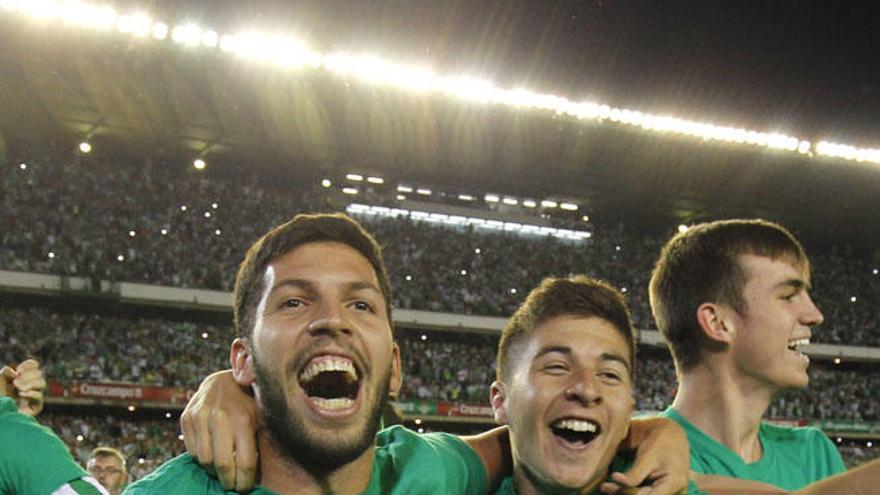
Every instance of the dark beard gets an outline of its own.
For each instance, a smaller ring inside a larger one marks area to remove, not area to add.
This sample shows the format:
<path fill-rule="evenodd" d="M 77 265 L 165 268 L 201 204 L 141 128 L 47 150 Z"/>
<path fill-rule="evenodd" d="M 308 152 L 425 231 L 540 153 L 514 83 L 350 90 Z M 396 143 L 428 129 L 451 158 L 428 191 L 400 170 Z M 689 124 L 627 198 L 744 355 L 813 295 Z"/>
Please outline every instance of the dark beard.
<path fill-rule="evenodd" d="M 324 437 L 308 433 L 301 417 L 289 410 L 283 388 L 277 379 L 261 366 L 259 360 L 254 356 L 257 383 L 260 389 L 259 399 L 264 422 L 275 444 L 283 456 L 301 466 L 318 479 L 355 460 L 374 444 L 376 435 L 379 430 L 381 417 L 389 399 L 388 393 L 390 388 L 390 369 L 379 381 L 379 388 L 372 404 L 367 404 L 365 412 L 368 418 L 363 428 L 353 441 L 342 444 L 328 440 Z"/>

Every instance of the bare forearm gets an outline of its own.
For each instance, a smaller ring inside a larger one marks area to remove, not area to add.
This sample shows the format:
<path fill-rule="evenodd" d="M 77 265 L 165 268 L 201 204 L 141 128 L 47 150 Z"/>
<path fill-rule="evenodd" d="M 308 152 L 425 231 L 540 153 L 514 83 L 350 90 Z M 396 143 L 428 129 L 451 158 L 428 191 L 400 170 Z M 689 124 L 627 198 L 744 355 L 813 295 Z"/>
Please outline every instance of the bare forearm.
<path fill-rule="evenodd" d="M 880 458 L 854 469 L 812 484 L 795 492 L 795 495 L 832 495 L 836 494 L 861 495 L 876 494 L 880 488 Z"/>

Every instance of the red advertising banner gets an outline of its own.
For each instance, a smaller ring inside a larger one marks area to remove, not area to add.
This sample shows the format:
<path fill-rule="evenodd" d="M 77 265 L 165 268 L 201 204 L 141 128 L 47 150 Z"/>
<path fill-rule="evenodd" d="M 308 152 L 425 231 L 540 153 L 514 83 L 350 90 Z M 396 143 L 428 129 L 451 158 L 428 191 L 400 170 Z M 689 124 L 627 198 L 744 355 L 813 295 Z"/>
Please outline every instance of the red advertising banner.
<path fill-rule="evenodd" d="M 95 383 L 91 382 L 77 383 L 66 386 L 50 380 L 49 387 L 49 396 L 58 397 L 103 399 L 104 400 L 115 400 L 133 402 L 152 402 L 178 404 L 186 404 L 193 392 L 185 388 L 145 386 L 122 383 Z"/>
<path fill-rule="evenodd" d="M 440 416 L 478 417 L 493 417 L 493 409 L 488 405 L 458 404 L 441 402 L 437 404 L 437 415 Z"/>

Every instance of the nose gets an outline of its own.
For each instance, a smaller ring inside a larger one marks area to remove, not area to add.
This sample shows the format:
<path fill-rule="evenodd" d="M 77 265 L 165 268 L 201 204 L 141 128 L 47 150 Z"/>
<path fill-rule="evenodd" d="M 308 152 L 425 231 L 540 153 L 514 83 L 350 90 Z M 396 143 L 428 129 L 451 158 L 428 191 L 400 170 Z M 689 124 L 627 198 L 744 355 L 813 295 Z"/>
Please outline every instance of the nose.
<path fill-rule="evenodd" d="M 822 313 L 808 294 L 806 294 L 804 311 L 800 322 L 808 326 L 820 325 L 824 321 L 824 317 Z"/>
<path fill-rule="evenodd" d="M 595 379 L 590 372 L 586 371 L 573 374 L 573 381 L 569 383 L 568 387 L 565 391 L 565 399 L 571 401 L 577 402 L 584 406 L 598 405 L 602 403 L 602 395 Z"/>
<path fill-rule="evenodd" d="M 309 333 L 314 336 L 324 334 L 334 336 L 341 334 L 350 334 L 351 330 L 344 317 L 340 306 L 336 304 L 322 304 L 319 308 L 313 319 L 309 322 L 308 329 Z"/>

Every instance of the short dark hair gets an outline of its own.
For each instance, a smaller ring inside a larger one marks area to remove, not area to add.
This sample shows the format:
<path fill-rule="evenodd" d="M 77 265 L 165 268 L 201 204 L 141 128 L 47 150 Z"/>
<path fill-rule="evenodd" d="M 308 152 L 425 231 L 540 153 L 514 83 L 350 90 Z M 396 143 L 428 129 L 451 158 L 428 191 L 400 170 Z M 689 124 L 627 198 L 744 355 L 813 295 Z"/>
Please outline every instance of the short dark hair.
<path fill-rule="evenodd" d="M 749 254 L 775 259 L 788 258 L 794 264 L 809 273 L 809 262 L 801 245 L 790 232 L 779 224 L 759 219 L 732 219 L 699 224 L 673 236 L 664 247 L 654 268 L 649 286 L 651 309 L 658 328 L 668 343 L 678 372 L 687 371 L 700 362 L 703 347 L 707 344 L 696 318 L 697 308 L 706 301 L 726 304 L 743 315 L 747 308 L 742 294 L 747 280 L 739 259 L 740 255 Z"/>
<path fill-rule="evenodd" d="M 360 224 L 348 216 L 340 213 L 325 214 L 298 214 L 291 220 L 273 229 L 264 235 L 250 247 L 238 270 L 234 291 L 234 322 L 236 333 L 241 336 L 250 336 L 255 322 L 255 314 L 259 299 L 264 289 L 264 274 L 267 267 L 276 259 L 305 244 L 319 242 L 338 242 L 353 248 L 367 259 L 374 269 L 386 307 L 389 324 L 393 325 L 391 317 L 391 299 L 389 279 L 379 244 Z"/>
<path fill-rule="evenodd" d="M 635 369 L 635 338 L 630 316 L 623 295 L 607 282 L 585 276 L 579 275 L 574 277 L 564 278 L 549 277 L 543 280 L 536 288 L 532 290 L 523 304 L 518 308 L 502 331 L 497 354 L 497 379 L 504 380 L 508 372 L 514 348 L 533 334 L 537 327 L 554 318 L 562 316 L 577 316 L 602 318 L 612 324 L 624 338 L 628 346 L 631 370 Z"/>

